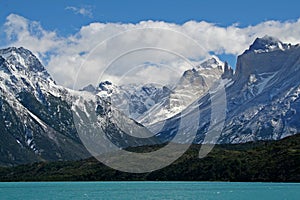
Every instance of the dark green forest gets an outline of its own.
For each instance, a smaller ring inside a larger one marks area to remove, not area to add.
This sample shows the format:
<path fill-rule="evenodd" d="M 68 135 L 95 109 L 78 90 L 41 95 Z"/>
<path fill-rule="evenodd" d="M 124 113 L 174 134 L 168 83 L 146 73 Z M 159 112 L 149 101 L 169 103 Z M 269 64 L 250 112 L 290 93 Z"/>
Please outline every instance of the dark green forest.
<path fill-rule="evenodd" d="M 75 161 L 42 162 L 11 167 L 0 167 L 0 180 L 3 181 L 134 181 L 224 181 L 237 181 L 241 182 L 245 181 L 274 182 L 300 182 L 300 133 L 278 141 L 261 141 L 242 144 L 230 145 L 216 145 L 212 152 L 211 151 L 206 158 L 198 159 L 198 153 L 201 145 L 192 145 L 188 151 L 174 163 L 167 167 L 150 173 L 136 174 L 122 172 L 109 168 L 93 158 L 83 160 Z M 130 150 L 133 151 L 151 151 L 161 146 L 147 146 L 145 147 L 138 147 Z"/>

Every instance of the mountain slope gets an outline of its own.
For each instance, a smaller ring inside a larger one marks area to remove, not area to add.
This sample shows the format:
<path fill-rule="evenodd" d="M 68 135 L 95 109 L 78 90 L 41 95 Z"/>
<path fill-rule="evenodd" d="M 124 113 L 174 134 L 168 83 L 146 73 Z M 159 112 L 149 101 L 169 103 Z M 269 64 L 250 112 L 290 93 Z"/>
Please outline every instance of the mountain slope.
<path fill-rule="evenodd" d="M 82 123 L 87 122 L 86 118 L 89 114 L 85 109 L 89 107 L 98 112 L 96 122 L 92 126 L 97 130 L 103 130 L 119 148 L 143 144 L 147 144 L 148 140 L 139 141 L 134 138 L 127 135 L 123 130 L 128 131 L 128 129 L 137 129 L 144 133 L 146 129 L 134 121 L 126 118 L 127 117 L 119 114 L 117 120 L 110 114 L 119 112 L 111 110 L 107 104 L 100 99 L 95 97 L 91 98 L 89 93 L 70 90 L 57 85 L 56 84 L 36 57 L 30 51 L 23 48 L 16 48 L 14 47 L 0 50 L 0 89 L 1 93 L 0 102 L 0 126 L 1 140 L 0 153 L 0 165 L 12 165 L 42 160 L 71 160 L 85 158 L 91 155 L 83 144 L 77 129 L 76 125 L 82 125 Z M 74 118 L 78 119 L 75 125 Z M 82 115 L 77 115 L 79 111 Z"/>
<path fill-rule="evenodd" d="M 47 159 L 47 160 L 72 159 L 80 157 L 85 157 L 89 155 L 80 143 L 79 138 L 75 135 L 76 131 L 74 126 L 69 126 L 72 122 L 71 113 L 68 104 L 58 95 L 67 91 L 61 87 L 57 86 L 45 69 L 35 56 L 29 51 L 23 48 L 14 48 L 0 49 L 1 62 L 0 63 L 1 69 L 0 73 L 1 105 L 1 133 L 4 135 L 3 142 L 7 139 L 10 143 L 1 145 L 1 150 L 2 154 L 0 163 L 5 165 Z"/>
<path fill-rule="evenodd" d="M 148 127 L 157 122 L 163 121 L 179 113 L 186 108 L 197 99 L 201 97 L 208 92 L 209 89 L 215 84 L 217 80 L 225 78 L 226 79 L 231 79 L 233 74 L 233 70 L 229 67 L 227 63 L 222 62 L 215 56 L 202 63 L 195 68 L 185 71 L 182 76 L 176 84 L 168 97 L 164 99 L 158 104 L 157 104 L 150 109 L 143 115 L 137 119 L 141 123 Z"/>
<path fill-rule="evenodd" d="M 228 90 L 227 94 L 230 99 L 228 107 L 233 111 L 228 114 L 229 119 L 223 135 L 228 137 L 223 141 L 230 142 L 240 142 L 241 138 L 234 139 L 232 135 L 235 128 L 243 138 L 245 137 L 244 141 L 268 139 L 279 139 L 299 132 L 300 126 L 299 122 L 300 112 L 299 100 L 300 84 L 300 45 L 288 45 L 282 43 L 276 39 L 270 40 L 269 36 L 260 39 L 256 39 L 254 43 L 269 43 L 268 48 L 262 51 L 259 45 L 256 50 L 253 46 L 238 58 L 235 82 Z M 274 47 L 273 41 L 277 41 L 278 47 Z M 240 94 L 233 91 L 240 90 Z"/>

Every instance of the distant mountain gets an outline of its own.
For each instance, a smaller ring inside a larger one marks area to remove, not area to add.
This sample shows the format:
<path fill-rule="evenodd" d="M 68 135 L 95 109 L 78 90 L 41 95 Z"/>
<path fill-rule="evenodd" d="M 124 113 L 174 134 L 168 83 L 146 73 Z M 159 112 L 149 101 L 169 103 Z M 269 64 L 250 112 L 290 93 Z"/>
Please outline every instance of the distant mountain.
<path fill-rule="evenodd" d="M 138 121 L 138 119 L 146 113 L 150 108 L 159 103 L 165 98 L 170 95 L 171 91 L 167 86 L 162 86 L 155 84 L 147 84 L 143 85 L 133 84 L 122 85 L 118 86 L 108 81 L 105 81 L 100 83 L 93 93 L 102 98 L 110 102 L 119 110 L 129 117 Z"/>
<path fill-rule="evenodd" d="M 117 109 L 121 111 L 126 115 L 144 125 L 147 126 L 156 122 L 162 121 L 179 113 L 198 98 L 205 94 L 217 79 L 224 78 L 231 79 L 233 75 L 233 71 L 227 64 L 222 62 L 215 56 L 214 56 L 196 67 L 185 71 L 177 83 L 172 86 L 160 86 L 156 84 L 148 84 L 144 85 L 130 84 L 117 86 L 108 81 L 101 82 L 97 88 L 90 86 L 85 87 L 83 90 L 89 91 L 113 103 Z"/>
<path fill-rule="evenodd" d="M 229 67 L 227 63 L 221 62 L 218 58 L 214 56 L 201 64 L 195 68 L 185 71 L 177 83 L 174 85 L 171 93 L 159 103 L 155 105 L 150 109 L 142 116 L 136 119 L 141 123 L 148 126 L 157 122 L 166 120 L 171 117 L 176 115 L 186 108 L 197 99 L 201 97 L 208 92 L 208 91 L 213 85 L 217 80 L 225 78 L 226 79 L 231 79 L 233 75 L 233 70 Z"/>
<path fill-rule="evenodd" d="M 300 67 L 300 45 L 295 45 L 285 44 L 275 38 L 267 36 L 261 38 L 257 38 L 247 51 L 238 57 L 236 69 L 231 81 L 224 84 L 226 95 L 226 111 L 225 126 L 217 143 L 240 143 L 261 140 L 277 140 L 296 133 L 300 131 Z M 202 143 L 210 125 L 211 109 L 210 100 L 216 96 L 216 93 L 208 93 L 195 101 L 185 115 L 200 110 L 201 119 L 194 119 L 194 122 L 190 121 L 190 125 L 199 121 L 199 126 L 195 143 Z M 167 141 L 172 138 L 178 128 L 180 120 L 180 114 L 166 120 L 165 125 L 159 134 L 163 141 Z M 157 123 L 152 125 L 152 129 L 161 124 Z"/>

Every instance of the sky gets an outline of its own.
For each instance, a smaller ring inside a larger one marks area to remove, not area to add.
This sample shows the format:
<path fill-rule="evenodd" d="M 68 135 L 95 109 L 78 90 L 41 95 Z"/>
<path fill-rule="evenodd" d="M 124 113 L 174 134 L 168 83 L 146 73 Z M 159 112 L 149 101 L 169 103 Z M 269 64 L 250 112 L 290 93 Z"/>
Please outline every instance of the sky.
<path fill-rule="evenodd" d="M 134 0 L 120 1 L 116 0 L 104 1 L 54 0 L 50 1 L 30 0 L 26 1 L 14 0 L 0 0 L 0 47 L 15 46 L 23 46 L 39 57 L 49 72 L 59 84 L 69 87 L 81 87 L 89 83 L 95 84 L 104 78 L 116 81 L 124 80 L 153 81 L 167 83 L 175 79 L 185 70 L 192 67 L 213 54 L 218 56 L 221 60 L 226 61 L 234 68 L 237 56 L 247 49 L 256 37 L 267 35 L 275 36 L 284 42 L 293 43 L 300 42 L 299 2 L 294 0 L 288 1 L 264 1 L 260 0 L 242 1 L 231 0 L 223 1 L 210 0 L 168 1 L 155 0 L 149 1 Z"/>

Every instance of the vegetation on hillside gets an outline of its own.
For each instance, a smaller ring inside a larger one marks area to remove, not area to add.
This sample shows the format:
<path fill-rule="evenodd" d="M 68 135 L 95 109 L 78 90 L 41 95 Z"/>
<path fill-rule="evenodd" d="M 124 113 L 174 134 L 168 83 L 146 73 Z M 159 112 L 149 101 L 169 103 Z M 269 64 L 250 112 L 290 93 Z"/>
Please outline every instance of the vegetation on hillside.
<path fill-rule="evenodd" d="M 169 166 L 160 170 L 149 173 L 139 174 L 135 174 L 122 172 L 109 168 L 93 158 L 77 161 L 51 162 L 43 162 L 17 166 L 8 168 L 4 167 L 0 168 L 0 180 L 3 181 L 117 181 L 143 180 L 156 181 L 252 181 L 296 182 L 300 182 L 300 134 L 277 141 L 264 141 L 233 145 L 216 145 L 212 152 L 206 157 L 202 159 L 198 159 L 198 154 L 200 145 L 192 145 L 188 151 L 180 158 L 175 162 Z M 138 147 L 134 151 L 150 151 L 158 147 L 157 146 Z"/>

